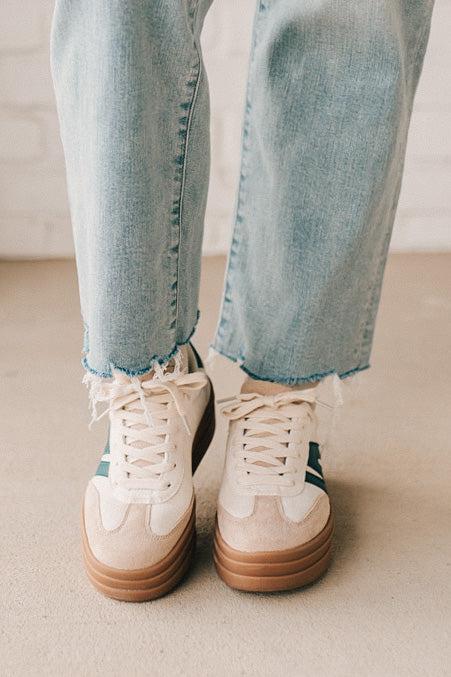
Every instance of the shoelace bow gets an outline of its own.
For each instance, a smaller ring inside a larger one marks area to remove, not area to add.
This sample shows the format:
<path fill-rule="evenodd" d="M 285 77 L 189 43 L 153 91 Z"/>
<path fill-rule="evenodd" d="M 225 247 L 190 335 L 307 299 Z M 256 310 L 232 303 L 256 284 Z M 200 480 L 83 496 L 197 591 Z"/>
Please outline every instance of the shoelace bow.
<path fill-rule="evenodd" d="M 102 380 L 89 380 L 92 415 L 91 424 L 110 413 L 122 420 L 122 426 L 124 441 L 122 445 L 123 461 L 121 465 L 130 478 L 135 478 L 141 481 L 149 480 L 149 488 L 162 489 L 163 475 L 175 466 L 165 460 L 169 449 L 165 441 L 168 419 L 168 405 L 173 402 L 188 434 L 192 435 L 184 406 L 187 394 L 205 387 L 208 377 L 202 372 L 196 372 L 184 375 L 160 372 L 151 380 L 142 381 L 137 377 L 133 377 L 124 384 L 116 381 L 110 382 Z M 97 411 L 97 403 L 107 402 L 108 406 L 98 415 Z M 107 456 L 101 459 L 108 461 L 111 459 Z M 133 442 L 137 442 L 140 446 L 133 446 Z"/>
<path fill-rule="evenodd" d="M 313 406 L 316 402 L 330 406 L 317 400 L 313 389 L 300 391 L 289 391 L 271 396 L 241 393 L 238 397 L 227 398 L 218 402 L 223 405 L 220 411 L 227 419 L 240 422 L 239 426 L 242 431 L 241 446 L 238 456 L 238 469 L 244 471 L 246 475 L 242 482 L 247 485 L 269 485 L 290 486 L 292 482 L 286 459 L 298 457 L 297 449 L 289 448 L 289 443 L 302 441 L 302 431 L 292 431 L 292 416 L 286 406 L 307 404 L 299 409 L 295 417 L 313 420 L 315 416 Z"/>

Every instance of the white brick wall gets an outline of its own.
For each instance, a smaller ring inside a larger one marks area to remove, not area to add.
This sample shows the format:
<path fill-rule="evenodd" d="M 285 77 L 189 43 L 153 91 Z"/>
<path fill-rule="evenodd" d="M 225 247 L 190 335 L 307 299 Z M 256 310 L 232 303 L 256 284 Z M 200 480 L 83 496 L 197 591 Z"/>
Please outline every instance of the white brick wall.
<path fill-rule="evenodd" d="M 66 197 L 63 160 L 59 139 L 48 61 L 48 37 L 54 0 L 0 0 L 0 257 L 42 257 L 67 256 L 73 253 Z M 436 0 L 432 35 L 423 75 L 416 101 L 409 143 L 405 177 L 392 246 L 398 249 L 429 250 L 451 249 L 451 94 L 450 79 L 451 49 L 451 0 Z M 212 125 L 213 161 L 204 250 L 210 253 L 226 252 L 229 240 L 239 160 L 240 132 L 247 55 L 255 0 L 215 0 L 208 16 L 203 38 L 204 50 L 212 96 Z"/>

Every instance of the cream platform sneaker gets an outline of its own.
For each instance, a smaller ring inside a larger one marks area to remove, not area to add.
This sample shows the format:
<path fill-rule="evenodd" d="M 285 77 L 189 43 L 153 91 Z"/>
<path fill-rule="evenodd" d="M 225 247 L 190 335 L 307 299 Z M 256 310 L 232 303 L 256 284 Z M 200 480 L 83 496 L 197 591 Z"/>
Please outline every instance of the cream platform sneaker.
<path fill-rule="evenodd" d="M 315 389 L 297 390 L 290 389 L 271 395 L 243 392 L 236 398 L 224 402 L 222 412 L 230 421 L 230 425 L 223 479 L 219 496 L 214 549 L 214 559 L 218 574 L 230 586 L 239 590 L 268 592 L 292 589 L 311 583 L 325 572 L 330 561 L 333 524 L 328 497 L 321 467 L 319 447 L 316 441 Z"/>
<path fill-rule="evenodd" d="M 176 585 L 188 569 L 195 548 L 195 503 L 192 476 L 208 447 L 213 436 L 215 426 L 213 389 L 197 355 L 190 346 L 183 348 L 176 364 L 165 370 L 157 366 L 150 380 L 117 374 L 112 382 L 91 379 L 91 396 L 94 402 L 106 402 L 110 421 L 109 439 L 95 476 L 90 480 L 85 494 L 82 523 L 83 551 L 88 576 L 98 590 L 109 597 L 126 601 L 146 601 L 165 595 Z"/>

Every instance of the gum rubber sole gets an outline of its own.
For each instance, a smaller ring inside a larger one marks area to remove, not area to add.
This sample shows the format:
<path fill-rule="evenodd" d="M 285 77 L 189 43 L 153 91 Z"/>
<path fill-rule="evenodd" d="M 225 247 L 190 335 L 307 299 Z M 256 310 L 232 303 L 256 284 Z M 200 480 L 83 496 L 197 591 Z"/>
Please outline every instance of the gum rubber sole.
<path fill-rule="evenodd" d="M 214 560 L 217 572 L 221 579 L 230 587 L 238 590 L 252 592 L 272 592 L 292 590 L 310 584 L 322 576 L 328 568 L 331 558 L 331 546 L 333 531 L 333 519 L 331 515 L 326 525 L 318 535 L 308 542 L 296 548 L 284 550 L 263 552 L 245 552 L 234 549 L 227 545 L 222 538 L 216 523 L 214 546 Z"/>
<path fill-rule="evenodd" d="M 139 602 L 154 600 L 168 593 L 177 585 L 187 572 L 192 561 L 195 550 L 196 535 L 195 526 L 195 504 L 193 503 L 190 519 L 181 537 L 168 555 L 155 565 L 141 569 L 131 570 L 117 569 L 105 565 L 95 558 L 89 546 L 84 525 L 84 517 L 82 513 L 82 543 L 85 566 L 89 580 L 97 590 L 107 597 L 122 601 Z M 203 416 L 193 441 L 192 456 L 192 473 L 196 471 L 210 444 L 215 430 L 214 392 L 211 387 L 211 395 Z"/>

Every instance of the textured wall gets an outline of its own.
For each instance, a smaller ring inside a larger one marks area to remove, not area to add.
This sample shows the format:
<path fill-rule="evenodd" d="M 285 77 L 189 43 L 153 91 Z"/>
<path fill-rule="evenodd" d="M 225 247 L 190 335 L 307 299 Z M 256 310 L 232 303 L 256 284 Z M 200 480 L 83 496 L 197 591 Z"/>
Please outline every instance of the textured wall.
<path fill-rule="evenodd" d="M 0 0 L 0 256 L 43 257 L 72 255 L 72 246 L 66 198 L 63 162 L 48 64 L 48 38 L 53 0 Z M 437 0 L 432 35 L 424 72 L 417 98 L 409 143 L 407 166 L 393 244 L 397 249 L 451 249 L 451 94 L 449 65 L 451 61 L 451 0 Z M 205 252 L 221 252 L 227 249 L 238 168 L 241 114 L 250 28 L 255 0 L 215 0 L 207 20 L 203 40 L 212 96 L 212 113 L 213 163 L 205 242 Z"/>

